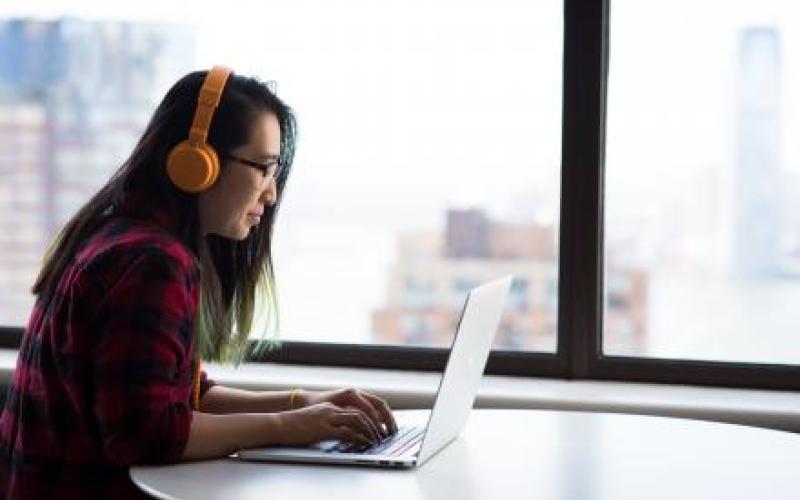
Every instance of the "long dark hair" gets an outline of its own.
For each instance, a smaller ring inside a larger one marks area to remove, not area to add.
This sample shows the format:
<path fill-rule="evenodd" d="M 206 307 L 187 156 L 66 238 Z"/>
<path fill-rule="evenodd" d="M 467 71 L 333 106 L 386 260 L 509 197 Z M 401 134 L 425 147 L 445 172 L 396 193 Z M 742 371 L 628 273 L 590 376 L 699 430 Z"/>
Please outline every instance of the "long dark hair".
<path fill-rule="evenodd" d="M 212 235 L 201 238 L 196 195 L 183 192 L 173 185 L 166 174 L 166 158 L 172 147 L 187 137 L 196 106 L 198 94 L 207 72 L 199 71 L 188 74 L 175 83 L 161 101 L 131 155 L 103 186 L 59 231 L 46 253 L 43 266 L 32 289 L 39 301 L 49 302 L 64 271 L 90 236 L 111 218 L 125 214 L 128 209 L 143 205 L 132 201 L 144 198 L 153 211 L 168 215 L 174 222 L 169 229 L 194 253 L 200 278 L 200 304 L 196 327 L 197 346 L 202 359 L 240 363 L 248 353 L 248 339 L 256 310 L 256 299 L 263 300 L 267 331 L 278 329 L 277 295 L 272 257 L 272 236 L 274 224 L 294 157 L 296 137 L 296 121 L 293 111 L 278 98 L 266 84 L 256 79 L 231 74 L 211 124 L 208 140 L 221 157 L 249 141 L 253 124 L 262 112 L 273 113 L 279 121 L 281 136 L 281 168 L 277 175 L 277 200 L 273 206 L 266 206 L 261 221 L 242 242 Z M 275 344 L 271 338 L 267 343 L 263 334 L 256 351 Z"/>

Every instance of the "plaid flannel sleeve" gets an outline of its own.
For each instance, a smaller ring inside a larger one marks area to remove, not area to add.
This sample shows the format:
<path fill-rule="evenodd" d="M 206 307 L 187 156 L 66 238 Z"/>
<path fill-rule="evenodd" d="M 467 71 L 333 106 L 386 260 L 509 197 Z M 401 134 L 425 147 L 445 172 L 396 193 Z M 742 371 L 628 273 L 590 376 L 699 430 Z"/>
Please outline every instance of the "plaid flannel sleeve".
<path fill-rule="evenodd" d="M 121 276 L 106 292 L 96 319 L 97 341 L 95 347 L 93 378 L 95 386 L 94 413 L 105 453 L 111 461 L 123 465 L 138 463 L 165 463 L 177 461 L 181 456 L 188 440 L 192 417 L 189 401 L 190 384 L 185 379 L 188 373 L 187 347 L 191 345 L 194 316 L 197 306 L 196 289 L 191 267 L 161 249 L 148 249 L 142 253 L 123 271 Z"/>

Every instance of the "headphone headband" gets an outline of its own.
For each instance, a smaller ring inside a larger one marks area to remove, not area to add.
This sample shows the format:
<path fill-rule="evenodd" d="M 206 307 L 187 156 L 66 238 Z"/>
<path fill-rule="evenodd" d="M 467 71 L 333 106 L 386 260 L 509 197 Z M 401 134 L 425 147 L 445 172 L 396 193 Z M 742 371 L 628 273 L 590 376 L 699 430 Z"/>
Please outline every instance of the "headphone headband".
<path fill-rule="evenodd" d="M 195 113 L 189 136 L 189 140 L 196 144 L 205 143 L 206 141 L 212 118 L 215 110 L 218 106 L 227 80 L 232 71 L 231 69 L 223 66 L 215 65 L 207 74 L 198 96 L 198 104 Z"/>

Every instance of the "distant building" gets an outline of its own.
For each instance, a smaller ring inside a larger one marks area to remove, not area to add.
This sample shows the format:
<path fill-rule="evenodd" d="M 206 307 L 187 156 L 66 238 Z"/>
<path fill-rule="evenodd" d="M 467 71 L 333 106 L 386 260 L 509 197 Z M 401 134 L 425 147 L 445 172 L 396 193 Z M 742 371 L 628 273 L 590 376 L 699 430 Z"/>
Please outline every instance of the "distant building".
<path fill-rule="evenodd" d="M 535 224 L 517 225 L 493 223 L 481 210 L 448 210 L 445 234 L 429 233 L 406 234 L 399 239 L 397 259 L 390 273 L 386 305 L 372 314 L 374 341 L 380 343 L 448 346 L 456 329 L 462 307 L 469 289 L 485 281 L 510 273 L 515 277 L 495 344 L 498 348 L 554 351 L 556 344 L 558 287 L 556 245 L 556 235 L 553 227 Z M 645 325 L 646 275 L 641 271 L 628 271 L 612 268 L 607 279 L 608 301 L 606 326 L 612 346 L 619 342 L 635 349 L 643 340 Z"/>
<path fill-rule="evenodd" d="M 733 258 L 731 263 L 734 274 L 746 277 L 753 277 L 774 275 L 780 272 L 781 192 L 781 176 L 779 155 L 780 121 L 780 88 L 781 68 L 780 45 L 777 31 L 769 26 L 745 29 L 740 33 L 736 130 L 736 156 L 734 182 Z"/>
<path fill-rule="evenodd" d="M 0 22 L 0 270 L 0 324 L 22 325 L 27 319 L 33 299 L 29 291 L 40 266 L 44 250 L 55 233 L 121 164 L 133 148 L 160 97 L 171 82 L 192 68 L 194 61 L 193 31 L 183 26 L 143 23 L 92 22 L 70 19 L 51 21 L 17 19 Z"/>
<path fill-rule="evenodd" d="M 491 227 L 488 218 L 480 211 L 476 209 L 459 211 L 452 210 L 447 213 L 446 240 L 446 256 L 451 259 L 474 258 L 487 258 L 490 254 L 490 234 Z"/>

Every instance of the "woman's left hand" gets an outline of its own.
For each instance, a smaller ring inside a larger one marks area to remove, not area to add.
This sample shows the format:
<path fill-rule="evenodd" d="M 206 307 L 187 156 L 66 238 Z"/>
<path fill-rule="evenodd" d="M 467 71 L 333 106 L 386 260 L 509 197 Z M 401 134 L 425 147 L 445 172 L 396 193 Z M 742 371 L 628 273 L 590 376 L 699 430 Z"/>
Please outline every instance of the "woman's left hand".
<path fill-rule="evenodd" d="M 370 393 L 353 388 L 344 388 L 335 390 L 318 392 L 306 391 L 303 398 L 304 405 L 310 405 L 328 402 L 343 408 L 350 408 L 362 412 L 378 431 L 379 435 L 385 437 L 397 433 L 397 426 L 389 406 L 383 399 Z"/>

